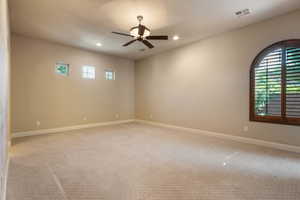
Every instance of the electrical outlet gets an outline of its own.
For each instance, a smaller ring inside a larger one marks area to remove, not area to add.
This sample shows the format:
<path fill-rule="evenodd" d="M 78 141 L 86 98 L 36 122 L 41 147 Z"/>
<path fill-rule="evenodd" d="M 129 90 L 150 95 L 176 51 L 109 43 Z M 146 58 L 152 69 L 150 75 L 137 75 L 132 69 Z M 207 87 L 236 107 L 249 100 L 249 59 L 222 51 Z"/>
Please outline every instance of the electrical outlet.
<path fill-rule="evenodd" d="M 41 122 L 40 121 L 36 121 L 36 125 L 38 128 L 41 124 Z"/>
<path fill-rule="evenodd" d="M 249 131 L 249 127 L 248 126 L 244 126 L 243 130 L 245 131 L 243 132 L 248 132 Z"/>
<path fill-rule="evenodd" d="M 120 115 L 119 114 L 115 114 L 115 118 L 118 119 L 120 118 Z"/>
<path fill-rule="evenodd" d="M 151 113 L 149 116 L 150 119 L 153 119 L 153 115 Z"/>
<path fill-rule="evenodd" d="M 87 117 L 83 117 L 83 121 L 87 121 Z"/>

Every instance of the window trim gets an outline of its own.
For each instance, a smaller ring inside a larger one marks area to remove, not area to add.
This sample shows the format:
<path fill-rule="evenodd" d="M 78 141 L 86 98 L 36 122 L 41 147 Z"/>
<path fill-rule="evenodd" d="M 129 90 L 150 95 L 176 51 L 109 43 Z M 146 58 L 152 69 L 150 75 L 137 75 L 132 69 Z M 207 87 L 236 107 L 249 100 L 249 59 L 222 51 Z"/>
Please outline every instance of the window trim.
<path fill-rule="evenodd" d="M 300 39 L 292 39 L 290 40 L 286 40 L 275 43 L 267 47 L 260 52 L 255 58 L 251 65 L 250 72 L 250 113 L 249 111 L 250 116 L 249 117 L 250 121 L 261 122 L 262 122 L 291 125 L 300 125 L 300 118 L 294 118 L 288 117 L 288 118 L 281 113 L 281 116 L 260 116 L 256 115 L 255 110 L 255 66 L 257 66 L 265 57 L 266 56 L 273 51 L 279 48 L 283 48 L 285 49 L 288 47 L 293 47 L 300 48 Z M 282 78 L 282 83 L 281 81 L 282 91 L 281 97 L 282 103 L 282 108 L 285 112 L 286 104 L 286 82 L 285 71 L 286 73 L 285 65 L 282 65 Z"/>
<path fill-rule="evenodd" d="M 57 62 L 55 65 L 54 70 L 55 74 L 61 76 L 68 77 L 70 73 L 70 65 L 62 62 Z M 61 73 L 56 69 L 59 67 L 62 66 L 66 67 L 67 70 L 65 74 Z"/>
<path fill-rule="evenodd" d="M 116 76 L 115 78 L 116 74 L 115 70 L 111 69 L 105 69 L 104 72 L 105 80 L 109 81 L 113 81 L 116 80 Z M 108 79 L 107 73 L 112 73 L 112 79 Z"/>
<path fill-rule="evenodd" d="M 82 68 L 82 73 L 81 77 L 84 79 L 89 80 L 95 80 L 96 78 L 96 68 L 95 66 L 87 65 L 83 65 Z M 94 76 L 92 77 L 86 76 L 84 75 L 89 75 L 91 74 L 90 71 L 85 71 L 85 68 L 90 69 L 88 70 L 92 69 L 93 70 L 93 74 Z"/>

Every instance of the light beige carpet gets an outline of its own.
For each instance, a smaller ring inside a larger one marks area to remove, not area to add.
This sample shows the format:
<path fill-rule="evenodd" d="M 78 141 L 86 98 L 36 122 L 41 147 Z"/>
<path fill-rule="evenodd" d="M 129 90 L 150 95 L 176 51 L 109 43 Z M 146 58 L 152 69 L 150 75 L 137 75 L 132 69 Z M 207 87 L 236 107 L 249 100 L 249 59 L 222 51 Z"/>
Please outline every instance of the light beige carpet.
<path fill-rule="evenodd" d="M 300 155 L 292 153 L 218 139 L 196 134 L 134 123 L 115 126 L 103 127 L 39 136 L 15 139 L 12 149 L 8 185 L 8 200 L 285 200 L 300 200 Z"/>

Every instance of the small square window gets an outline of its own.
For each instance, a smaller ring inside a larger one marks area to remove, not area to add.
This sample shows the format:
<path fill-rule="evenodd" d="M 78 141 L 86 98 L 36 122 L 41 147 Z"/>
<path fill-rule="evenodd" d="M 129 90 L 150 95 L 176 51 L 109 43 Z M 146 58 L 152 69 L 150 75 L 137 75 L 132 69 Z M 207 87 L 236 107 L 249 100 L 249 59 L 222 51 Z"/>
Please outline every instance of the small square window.
<path fill-rule="evenodd" d="M 105 71 L 105 76 L 106 80 L 115 80 L 115 72 L 112 70 L 108 69 L 106 70 Z"/>
<path fill-rule="evenodd" d="M 95 67 L 91 66 L 83 66 L 82 71 L 82 77 L 85 79 L 95 79 Z"/>
<path fill-rule="evenodd" d="M 55 73 L 63 76 L 68 76 L 69 74 L 69 66 L 68 64 L 58 63 L 57 63 L 55 67 Z"/>

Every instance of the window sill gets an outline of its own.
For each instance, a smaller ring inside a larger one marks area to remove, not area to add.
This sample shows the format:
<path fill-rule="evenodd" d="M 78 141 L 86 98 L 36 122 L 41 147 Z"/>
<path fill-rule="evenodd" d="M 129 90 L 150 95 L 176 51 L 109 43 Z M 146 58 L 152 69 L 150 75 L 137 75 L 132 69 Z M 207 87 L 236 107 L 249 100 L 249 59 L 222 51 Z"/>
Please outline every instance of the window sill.
<path fill-rule="evenodd" d="M 269 123 L 276 124 L 285 125 L 300 126 L 300 118 L 295 118 L 283 119 L 280 117 L 266 117 L 257 116 L 253 117 L 250 117 L 250 121 L 257 122 L 265 123 Z"/>

